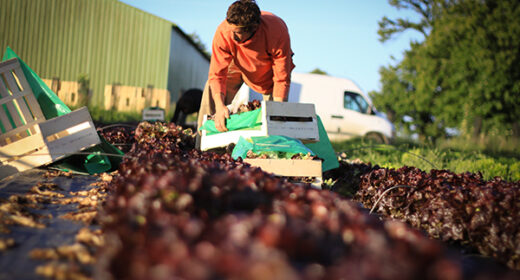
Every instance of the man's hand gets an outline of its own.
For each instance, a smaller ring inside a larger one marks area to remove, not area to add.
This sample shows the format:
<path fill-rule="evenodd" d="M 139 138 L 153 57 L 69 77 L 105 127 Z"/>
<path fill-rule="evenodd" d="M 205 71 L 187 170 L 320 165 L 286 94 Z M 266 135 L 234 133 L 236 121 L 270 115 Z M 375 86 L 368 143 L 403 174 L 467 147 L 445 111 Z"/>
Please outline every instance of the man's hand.
<path fill-rule="evenodd" d="M 221 132 L 225 132 L 229 130 L 227 129 L 226 124 L 226 119 L 229 119 L 229 112 L 228 108 L 224 105 L 221 106 L 216 108 L 216 112 L 214 116 L 214 120 L 216 129 Z"/>
<path fill-rule="evenodd" d="M 229 114 L 230 114 L 228 109 L 224 104 L 224 100 L 225 94 L 221 93 L 212 93 L 212 97 L 215 103 L 215 112 L 216 110 L 214 117 L 215 126 L 218 131 L 222 132 L 229 131 L 226 127 L 226 119 L 229 119 Z"/>

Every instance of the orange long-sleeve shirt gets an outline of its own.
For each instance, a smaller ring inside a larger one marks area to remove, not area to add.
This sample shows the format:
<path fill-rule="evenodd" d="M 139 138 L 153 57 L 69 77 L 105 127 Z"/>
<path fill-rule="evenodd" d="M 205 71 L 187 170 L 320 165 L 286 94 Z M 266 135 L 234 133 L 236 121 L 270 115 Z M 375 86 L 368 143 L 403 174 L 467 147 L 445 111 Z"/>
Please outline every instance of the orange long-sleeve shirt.
<path fill-rule="evenodd" d="M 226 78 L 229 64 L 233 61 L 243 74 L 244 82 L 254 90 L 259 93 L 266 94 L 273 93 L 273 97 L 281 97 L 286 98 L 289 91 L 291 73 L 294 68 L 292 57 L 293 53 L 291 49 L 288 28 L 282 19 L 271 13 L 263 11 L 261 14 L 261 22 L 258 28 L 252 37 L 247 41 L 240 43 L 236 42 L 233 38 L 233 34 L 227 21 L 225 19 L 218 27 L 213 38 L 212 49 L 212 54 L 208 76 L 209 84 L 213 92 L 226 93 Z"/>

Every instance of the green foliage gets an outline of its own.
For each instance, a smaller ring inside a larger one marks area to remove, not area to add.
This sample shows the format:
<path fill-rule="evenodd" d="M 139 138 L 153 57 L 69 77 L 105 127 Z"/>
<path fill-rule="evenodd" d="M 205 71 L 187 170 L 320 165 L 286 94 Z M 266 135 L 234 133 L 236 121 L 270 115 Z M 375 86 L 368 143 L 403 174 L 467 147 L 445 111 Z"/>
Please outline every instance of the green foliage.
<path fill-rule="evenodd" d="M 113 110 L 106 110 L 100 107 L 96 106 L 89 106 L 88 109 L 91 116 L 94 121 L 106 124 L 115 123 L 119 123 L 136 122 L 141 121 L 142 117 L 141 113 L 137 112 L 120 112 Z"/>
<path fill-rule="evenodd" d="M 316 68 L 309 73 L 314 74 L 326 75 L 328 74 L 324 71 L 318 68 Z"/>
<path fill-rule="evenodd" d="M 193 42 L 199 49 L 201 51 L 205 54 L 208 58 L 211 57 L 211 53 L 207 50 L 206 46 L 202 41 L 197 33 L 194 32 L 194 33 L 187 34 Z"/>
<path fill-rule="evenodd" d="M 459 1 L 460 3 L 450 8 L 443 17 L 435 22 L 432 31 L 421 48 L 420 55 L 429 58 L 418 63 L 423 71 L 418 73 L 417 85 L 418 90 L 429 92 L 439 89 L 436 95 L 444 111 L 436 112 L 436 116 L 447 123 L 451 121 L 467 134 L 472 133 L 477 136 L 481 131 L 487 133 L 497 127 L 504 131 L 510 130 L 520 116 L 520 104 L 518 83 L 520 76 L 518 65 L 520 58 L 520 24 L 517 19 L 520 15 L 520 6 L 517 1 L 480 2 L 474 1 Z"/>
<path fill-rule="evenodd" d="M 410 29 L 415 30 L 426 36 L 431 26 L 431 23 L 437 15 L 438 11 L 437 7 L 440 5 L 435 3 L 444 1 L 416 0 L 388 0 L 390 5 L 398 9 L 409 9 L 416 12 L 422 16 L 419 22 L 413 22 L 408 19 L 399 18 L 395 19 L 391 19 L 385 16 L 378 22 L 379 26 L 378 33 L 380 42 L 384 42 L 390 39 L 394 35 Z"/>
<path fill-rule="evenodd" d="M 84 106 L 88 104 L 89 100 L 90 83 L 90 79 L 87 74 L 80 74 L 78 77 L 78 82 L 79 86 L 78 93 L 79 102 L 80 106 Z"/>
<path fill-rule="evenodd" d="M 465 137 L 460 137 L 445 139 L 438 141 L 437 146 L 441 148 L 450 148 L 467 152 L 481 151 L 486 154 L 492 155 L 496 157 L 518 157 L 520 149 L 520 139 L 509 137 L 502 135 L 493 135 L 493 134 L 485 137 L 481 137 L 477 139 L 468 139 Z"/>
<path fill-rule="evenodd" d="M 516 152 L 500 153 L 491 153 L 484 151 L 474 149 L 463 149 L 459 146 L 451 146 L 446 143 L 442 145 L 425 145 L 403 140 L 397 140 L 395 144 L 391 145 L 373 144 L 360 138 L 341 142 L 332 142 L 334 150 L 339 153 L 342 152 L 346 153 L 348 160 L 360 159 L 361 161 L 388 168 L 399 168 L 403 166 L 413 166 L 418 168 L 427 172 L 433 169 L 445 169 L 457 173 L 469 172 L 474 173 L 480 172 L 487 181 L 497 176 L 509 181 L 520 181 L 520 154 L 517 148 Z"/>
<path fill-rule="evenodd" d="M 408 29 L 418 30 L 426 35 L 423 43 L 412 42 L 402 61 L 393 66 L 380 68 L 382 92 L 371 92 L 374 104 L 389 115 L 396 126 L 406 132 L 411 132 L 411 127 L 423 139 L 439 139 L 445 136 L 447 128 L 456 128 L 462 135 L 477 137 L 481 134 L 497 133 L 508 136 L 520 137 L 520 82 L 520 21 L 520 2 L 514 0 L 492 1 L 473 1 L 469 0 L 443 1 L 389 0 L 390 4 L 397 8 L 414 9 L 423 19 L 415 25 L 402 19 L 392 20 L 384 18 L 380 23 L 380 41 L 385 41 L 393 35 Z M 410 117 L 411 121 L 402 120 L 404 115 Z"/>
<path fill-rule="evenodd" d="M 418 73 L 421 72 L 416 63 L 424 58 L 417 54 L 421 45 L 417 43 L 411 43 L 412 49 L 407 51 L 405 58 L 401 63 L 396 66 L 382 67 L 380 70 L 382 85 L 382 92 L 377 92 L 373 91 L 369 93 L 376 107 L 386 112 L 388 117 L 395 125 L 398 130 L 407 134 L 417 133 L 421 140 L 434 139 L 445 136 L 444 128 L 444 124 L 441 119 L 437 118 L 437 112 L 442 110 L 438 110 L 437 104 L 438 98 L 429 91 L 417 90 Z"/>

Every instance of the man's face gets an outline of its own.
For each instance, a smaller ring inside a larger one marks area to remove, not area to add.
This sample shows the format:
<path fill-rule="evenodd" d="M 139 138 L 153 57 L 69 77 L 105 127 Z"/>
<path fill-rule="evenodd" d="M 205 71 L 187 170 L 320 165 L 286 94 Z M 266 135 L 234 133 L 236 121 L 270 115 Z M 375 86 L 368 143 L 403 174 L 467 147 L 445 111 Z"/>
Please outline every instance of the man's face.
<path fill-rule="evenodd" d="M 231 24 L 231 28 L 233 35 L 233 39 L 239 43 L 245 42 L 247 40 L 252 37 L 252 36 L 256 30 L 256 26 L 252 27 L 242 27 L 235 25 Z"/>

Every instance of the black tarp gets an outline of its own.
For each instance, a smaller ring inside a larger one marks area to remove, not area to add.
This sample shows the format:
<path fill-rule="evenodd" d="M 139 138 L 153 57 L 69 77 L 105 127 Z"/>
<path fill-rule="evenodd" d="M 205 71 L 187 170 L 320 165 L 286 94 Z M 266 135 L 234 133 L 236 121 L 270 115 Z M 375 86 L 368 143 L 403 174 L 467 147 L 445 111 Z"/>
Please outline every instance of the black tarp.
<path fill-rule="evenodd" d="M 95 226 L 61 218 L 64 214 L 78 211 L 78 204 L 47 204 L 39 203 L 37 208 L 27 208 L 28 212 L 43 216 L 37 220 L 44 224 L 45 228 L 37 228 L 15 225 L 8 226 L 10 234 L 0 233 L 0 238 L 14 238 L 15 246 L 4 251 L 0 251 L 0 279 L 47 279 L 36 274 L 35 270 L 38 265 L 44 264 L 48 261 L 36 260 L 29 258 L 30 251 L 37 248 L 54 248 L 75 243 L 75 237 L 80 229 L 88 226 L 95 230 Z M 60 189 L 55 191 L 67 197 L 72 197 L 71 192 L 85 191 L 93 188 L 92 183 L 98 180 L 97 176 L 74 175 L 70 177 L 64 176 L 49 178 L 44 175 L 48 172 L 42 169 L 32 169 L 4 179 L 0 183 L 0 200 L 5 202 L 10 196 L 26 194 L 30 189 L 39 183 L 55 183 Z M 87 272 L 91 271 L 92 267 L 84 267 Z"/>

